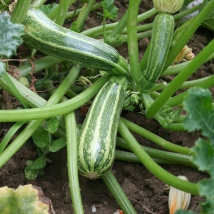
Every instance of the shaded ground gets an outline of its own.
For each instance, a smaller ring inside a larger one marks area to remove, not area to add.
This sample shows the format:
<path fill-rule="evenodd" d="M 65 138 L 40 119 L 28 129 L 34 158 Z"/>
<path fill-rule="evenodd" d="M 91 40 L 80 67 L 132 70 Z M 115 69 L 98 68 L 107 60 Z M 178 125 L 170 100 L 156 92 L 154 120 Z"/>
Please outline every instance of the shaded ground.
<path fill-rule="evenodd" d="M 52 163 L 48 164 L 43 175 L 40 175 L 36 180 L 28 181 L 24 176 L 23 172 L 26 165 L 26 161 L 37 157 L 36 151 L 33 144 L 30 140 L 19 151 L 0 171 L 0 186 L 6 185 L 9 187 L 16 188 L 20 185 L 31 184 L 41 187 L 45 196 L 51 199 L 54 209 L 57 214 L 72 214 L 72 207 L 69 192 L 67 173 L 66 154 L 66 148 L 58 152 L 50 154 L 49 157 Z M 164 214 L 168 214 L 168 192 L 164 183 L 157 179 L 140 164 L 115 161 L 112 171 L 132 203 L 139 214 L 149 213 Z M 96 206 L 98 214 L 113 214 L 119 207 L 110 193 L 101 180 L 91 181 L 80 176 L 80 185 L 84 208 L 86 214 L 92 213 L 92 206 Z M 200 136 L 198 132 L 193 133 L 179 132 L 175 133 L 165 130 L 155 121 L 146 119 L 144 115 L 128 112 L 123 112 L 123 117 L 147 129 L 169 141 L 179 145 L 190 147 L 194 145 L 195 140 Z M 197 182 L 206 176 L 189 167 L 176 165 L 165 165 L 162 167 L 175 175 L 184 175 L 192 182 Z M 188 44 L 196 55 L 211 39 L 211 32 L 205 29 L 200 29 Z M 213 63 L 209 62 L 204 65 L 194 74 L 192 78 L 197 78 L 204 77 L 213 73 L 214 67 Z M 199 213 L 200 209 L 199 204 L 203 199 L 198 197 L 193 196 L 190 205 L 190 209 Z M 87 28 L 99 24 L 101 20 L 94 14 L 87 20 Z M 128 6 L 128 1 L 115 1 L 119 9 L 119 14 L 122 15 Z M 154 147 L 153 143 L 139 136 L 136 136 L 137 140 L 144 145 Z M 142 55 L 148 43 L 148 39 L 144 39 L 139 42 L 140 46 L 140 54 Z M 147 1 L 142 1 L 140 12 L 146 11 L 152 7 L 151 3 L 148 4 Z M 76 112 L 77 121 L 80 122 L 85 118 L 79 109 Z M 127 57 L 127 51 L 125 47 L 118 49 L 123 56 Z M 2 138 L 8 127 L 1 124 L 1 136 Z"/>

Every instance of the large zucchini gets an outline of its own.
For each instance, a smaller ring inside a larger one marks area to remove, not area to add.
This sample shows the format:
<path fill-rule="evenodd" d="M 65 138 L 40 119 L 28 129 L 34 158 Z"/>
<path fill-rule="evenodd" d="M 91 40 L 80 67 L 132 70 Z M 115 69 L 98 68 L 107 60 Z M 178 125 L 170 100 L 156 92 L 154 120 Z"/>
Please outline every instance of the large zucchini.
<path fill-rule="evenodd" d="M 168 13 L 165 13 L 161 12 L 156 16 L 153 25 L 151 42 L 149 49 L 149 55 L 146 69 L 147 70 L 143 71 L 142 76 L 139 80 L 139 84 L 142 90 L 144 91 L 148 91 L 155 85 L 156 81 L 162 72 L 165 64 L 171 43 L 173 35 L 174 25 L 174 19 L 172 15 Z"/>
<path fill-rule="evenodd" d="M 23 23 L 26 26 L 25 29 L 24 41 L 32 47 L 49 55 L 55 56 L 59 58 L 73 62 L 73 63 L 87 67 L 92 67 L 107 71 L 112 71 L 117 74 L 127 74 L 127 64 L 124 58 L 120 56 L 116 50 L 110 46 L 102 42 L 92 38 L 83 35 L 72 31 L 66 28 L 60 26 L 55 23 L 48 18 L 44 13 L 37 9 L 29 9 L 27 13 L 26 17 Z"/>
<path fill-rule="evenodd" d="M 114 76 L 104 85 L 95 98 L 87 114 L 79 134 L 78 147 L 78 168 L 80 174 L 91 179 L 95 179 L 98 178 L 107 172 L 112 166 L 114 160 L 115 152 L 116 137 L 120 114 L 122 109 L 127 85 L 126 78 L 122 77 L 116 77 Z"/>

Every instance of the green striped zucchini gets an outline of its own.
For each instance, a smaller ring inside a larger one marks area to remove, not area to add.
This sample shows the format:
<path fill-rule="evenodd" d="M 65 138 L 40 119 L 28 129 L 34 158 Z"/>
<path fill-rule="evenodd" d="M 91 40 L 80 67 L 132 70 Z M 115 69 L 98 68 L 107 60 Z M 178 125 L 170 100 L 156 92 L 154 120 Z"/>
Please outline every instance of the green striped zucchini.
<path fill-rule="evenodd" d="M 160 75 L 162 73 L 172 40 L 174 27 L 174 19 L 172 15 L 168 13 L 164 13 L 160 12 L 155 18 L 154 22 L 153 23 L 152 36 L 149 49 L 149 54 L 148 59 L 147 66 L 145 71 L 143 71 L 142 76 L 139 80 L 139 84 L 142 90 L 144 91 L 148 91 L 155 85 L 156 81 Z"/>
<path fill-rule="evenodd" d="M 85 67 L 91 67 L 96 68 L 107 71 L 111 71 L 116 74 L 127 74 L 127 64 L 125 60 L 115 49 L 108 45 L 102 42 L 92 38 L 83 35 L 72 31 L 66 28 L 60 26 L 55 23 L 48 18 L 44 13 L 37 9 L 32 9 L 28 10 L 27 14 L 23 23 L 25 25 L 25 29 L 24 42 L 25 42 L 34 48 L 49 55 L 55 56 L 59 58 L 73 62 L 75 64 L 81 65 Z"/>
<path fill-rule="evenodd" d="M 114 160 L 115 152 L 116 137 L 119 120 L 121 111 L 123 106 L 127 84 L 126 78 L 122 77 L 117 77 L 113 76 L 102 88 L 96 96 L 87 114 L 79 134 L 78 147 L 78 168 L 80 174 L 91 179 L 95 179 L 98 178 L 107 172 L 112 166 Z"/>

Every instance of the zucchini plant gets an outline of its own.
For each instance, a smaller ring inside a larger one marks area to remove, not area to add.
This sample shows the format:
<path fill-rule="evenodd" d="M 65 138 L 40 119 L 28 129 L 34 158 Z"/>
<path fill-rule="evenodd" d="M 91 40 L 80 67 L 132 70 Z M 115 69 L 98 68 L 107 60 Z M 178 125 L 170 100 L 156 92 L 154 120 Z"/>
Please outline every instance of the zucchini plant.
<path fill-rule="evenodd" d="M 195 32 L 210 14 L 214 5 L 214 0 L 207 1 L 203 5 L 180 11 L 182 4 L 187 4 L 182 0 L 171 1 L 167 0 L 153 1 L 154 7 L 142 14 L 138 14 L 141 0 L 129 0 L 128 10 L 113 23 L 107 24 L 106 20 L 116 14 L 117 9 L 113 1 L 103 0 L 101 4 L 93 0 L 89 0 L 88 3 L 74 11 L 69 10 L 75 1 L 60 0 L 59 4 L 49 5 L 43 0 L 35 0 L 32 4 L 29 0 L 26 5 L 19 1 L 8 7 L 1 0 L 0 7 L 3 13 L 10 7 L 11 20 L 13 24 L 10 31 L 6 30 L 1 32 L 6 41 L 0 38 L 2 45 L 0 49 L 1 58 L 0 65 L 0 87 L 19 100 L 21 108 L 9 110 L 0 109 L 0 122 L 14 122 L 0 144 L 0 166 L 3 167 L 24 144 L 30 138 L 34 139 L 38 147 L 39 160 L 43 162 L 42 169 L 48 157 L 47 148 L 51 151 L 52 139 L 67 139 L 59 148 L 67 146 L 68 177 L 74 213 L 80 214 L 84 213 L 79 181 L 77 173 L 91 179 L 101 178 L 109 189 L 124 213 L 142 213 L 130 201 L 120 186 L 111 170 L 115 160 L 131 161 L 140 163 L 154 175 L 169 186 L 191 194 L 205 196 L 207 201 L 201 210 L 209 208 L 209 212 L 213 212 L 213 207 L 209 204 L 210 197 L 201 190 L 199 186 L 208 188 L 212 185 L 212 180 L 195 183 L 181 179 L 164 169 L 160 164 L 183 164 L 203 171 L 212 169 L 196 163 L 202 159 L 197 148 L 193 149 L 174 144 L 147 130 L 121 117 L 124 109 L 145 114 L 146 119 L 154 118 L 164 129 L 174 132 L 190 130 L 186 120 L 188 116 L 183 113 L 186 109 L 189 115 L 191 110 L 183 103 L 189 88 L 198 87 L 208 89 L 214 85 L 214 78 L 212 74 L 208 77 L 190 81 L 188 79 L 201 65 L 214 58 L 213 50 L 214 40 L 207 44 L 195 58 L 192 54 L 189 62 L 181 62 L 178 58 Z M 25 77 L 30 82 L 30 86 L 24 85 L 8 72 L 12 65 L 10 57 L 17 52 L 29 59 L 21 65 L 16 65 L 19 72 L 19 77 Z M 91 12 L 104 6 L 102 16 L 103 24 L 86 30 L 83 26 Z M 54 131 L 47 130 L 47 142 L 36 141 L 36 136 L 48 121 L 52 121 L 56 116 L 58 121 Z M 137 140 L 133 133 L 138 134 L 161 147 L 164 151 L 143 146 Z M 142 37 L 150 39 L 149 44 L 141 59 L 139 53 L 139 41 Z M 81 108 L 87 116 L 82 124 L 77 124 L 74 111 Z M 200 9 L 196 17 L 181 24 L 177 22 L 187 15 Z M 1 29 L 7 29 L 9 16 L 3 14 L 0 23 Z M 35 172 L 33 179 L 38 175 L 38 166 L 31 164 L 26 168 Z M 122 56 L 120 48 L 115 47 L 123 44 L 127 49 L 127 53 Z M 173 79 L 169 82 L 161 80 L 166 76 L 174 75 Z M 11 139 L 17 130 L 21 130 L 16 139 Z M 75 20 L 71 25 L 71 30 L 66 27 L 71 19 Z M 27 52 L 22 53 L 22 48 L 16 50 L 21 43 Z M 40 72 L 35 83 L 33 76 Z M 141 24 L 145 21 L 154 20 L 148 24 Z M 38 93 L 30 90 L 31 85 Z M 213 160 L 213 154 L 210 154 L 209 160 Z M 87 105 L 91 106 L 87 113 Z M 212 102 L 209 106 L 214 107 Z"/>

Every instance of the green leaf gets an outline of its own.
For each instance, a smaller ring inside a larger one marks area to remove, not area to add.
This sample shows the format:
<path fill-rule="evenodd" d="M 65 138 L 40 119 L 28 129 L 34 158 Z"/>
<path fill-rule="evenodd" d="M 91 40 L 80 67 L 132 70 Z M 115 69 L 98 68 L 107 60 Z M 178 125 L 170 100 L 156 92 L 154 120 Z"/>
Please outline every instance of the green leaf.
<path fill-rule="evenodd" d="M 47 122 L 46 126 L 47 124 L 47 128 L 45 130 L 52 134 L 56 132 L 59 125 L 59 119 L 56 117 L 55 117 L 51 119 Z"/>
<path fill-rule="evenodd" d="M 195 145 L 192 150 L 194 151 L 194 155 L 192 160 L 195 165 L 197 165 L 200 171 L 206 171 L 211 172 L 214 167 L 213 162 L 214 164 L 214 149 L 211 144 L 207 141 L 200 139 L 198 139 L 195 144 Z"/>
<path fill-rule="evenodd" d="M 199 187 L 200 195 L 206 197 L 206 201 L 202 203 L 201 204 L 202 209 L 201 213 L 205 213 L 206 214 L 211 213 L 209 214 L 214 213 L 214 187 L 214 178 L 209 178 L 211 179 L 205 179 L 201 181 L 199 181 Z"/>
<path fill-rule="evenodd" d="M 53 3 L 54 4 L 49 4 L 40 6 L 39 8 L 43 13 L 48 14 L 57 7 L 58 7 L 59 4 Z"/>
<path fill-rule="evenodd" d="M 184 108 L 187 112 L 188 114 L 186 118 L 184 120 L 184 126 L 189 132 L 191 131 L 198 130 L 202 130 L 202 134 L 206 137 L 208 137 L 213 144 L 214 142 L 214 111 L 212 107 L 212 97 L 211 92 L 207 89 L 198 88 L 194 87 L 194 88 L 188 90 L 188 95 L 184 101 Z"/>
<path fill-rule="evenodd" d="M 12 55 L 16 54 L 16 51 L 17 47 L 23 43 L 23 39 L 21 37 L 24 33 L 24 25 L 19 24 L 15 24 L 11 23 L 9 14 L 6 12 L 4 12 L 4 13 L 0 15 L 0 27 L 1 31 L 0 44 L 0 55 L 4 55 L 8 57 L 12 56 Z"/>
<path fill-rule="evenodd" d="M 4 62 L 3 64 L 0 60 L 0 78 L 3 74 L 4 73 L 6 72 L 6 67 Z"/>
<path fill-rule="evenodd" d="M 43 148 L 44 147 L 50 143 L 49 140 L 50 140 L 49 137 L 49 133 L 40 127 L 39 127 L 36 132 L 32 135 L 33 141 L 37 147 Z"/>
<path fill-rule="evenodd" d="M 28 167 L 28 169 L 36 170 L 43 169 L 46 165 L 46 161 L 41 157 L 37 158 L 36 160 L 32 161 L 30 161 L 27 167 Z"/>
<path fill-rule="evenodd" d="M 114 0 L 103 0 L 102 2 L 104 17 L 107 19 L 108 18 L 112 20 L 115 20 L 117 18 L 118 14 L 118 9 L 114 4 Z"/>
<path fill-rule="evenodd" d="M 49 146 L 49 151 L 52 152 L 56 152 L 61 149 L 65 147 L 66 145 L 66 139 L 64 138 L 60 138 L 56 140 L 51 144 L 50 148 Z"/>
<path fill-rule="evenodd" d="M 34 170 L 27 167 L 26 167 L 24 171 L 25 176 L 28 180 L 32 180 L 36 179 L 39 174 L 39 170 Z"/>

